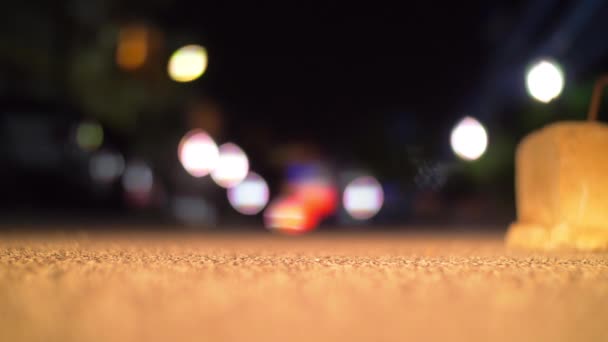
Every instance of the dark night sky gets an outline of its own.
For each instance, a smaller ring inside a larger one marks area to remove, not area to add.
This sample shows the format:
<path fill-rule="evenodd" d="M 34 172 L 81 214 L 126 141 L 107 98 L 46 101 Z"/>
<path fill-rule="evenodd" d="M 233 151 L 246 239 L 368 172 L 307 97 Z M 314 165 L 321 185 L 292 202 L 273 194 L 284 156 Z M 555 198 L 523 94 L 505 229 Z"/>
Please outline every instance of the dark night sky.
<path fill-rule="evenodd" d="M 201 5 L 180 1 L 173 4 L 163 19 L 170 27 L 199 27 L 200 37 L 210 50 L 210 67 L 202 86 L 207 89 L 231 110 L 230 114 L 244 122 L 271 125 L 281 140 L 294 138 L 332 140 L 350 126 L 355 134 L 372 120 L 382 120 L 398 113 L 415 113 L 420 121 L 433 121 L 446 117 L 455 119 L 462 114 L 451 112 L 462 108 L 464 98 L 473 90 L 484 62 L 487 48 L 482 40 L 485 22 L 482 16 L 482 6 L 476 3 L 441 5 L 432 2 L 409 4 L 399 7 L 368 3 L 363 4 L 328 2 L 322 5 L 309 3 L 292 4 L 282 3 L 262 4 L 254 3 Z"/>

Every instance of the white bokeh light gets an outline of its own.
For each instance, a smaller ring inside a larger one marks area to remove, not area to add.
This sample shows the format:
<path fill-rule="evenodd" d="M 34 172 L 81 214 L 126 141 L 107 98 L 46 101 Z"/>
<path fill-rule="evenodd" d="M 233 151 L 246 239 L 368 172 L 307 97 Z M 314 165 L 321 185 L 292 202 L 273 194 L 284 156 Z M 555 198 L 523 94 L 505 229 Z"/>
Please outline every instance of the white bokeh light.
<path fill-rule="evenodd" d="M 230 188 L 235 186 L 244 180 L 248 173 L 249 169 L 249 162 L 247 157 L 243 150 L 238 146 L 232 143 L 224 143 L 219 148 L 219 157 L 216 168 L 212 171 L 211 176 L 215 183 L 224 188 Z"/>
<path fill-rule="evenodd" d="M 168 72 L 170 77 L 177 82 L 190 82 L 200 77 L 206 70 L 208 63 L 208 57 L 206 49 L 204 47 L 197 45 L 187 45 L 175 51 L 170 58 L 168 65 Z"/>
<path fill-rule="evenodd" d="M 193 130 L 185 135 L 180 142 L 178 149 L 178 156 L 181 163 L 186 171 L 195 177 L 202 177 L 207 175 L 216 168 L 219 158 L 219 151 L 217 146 L 213 139 L 205 132 L 201 130 Z"/>
<path fill-rule="evenodd" d="M 124 158 L 118 153 L 106 151 L 100 151 L 92 156 L 89 162 L 89 170 L 91 178 L 95 181 L 101 183 L 108 183 L 112 182 L 121 176 L 124 170 L 125 165 Z"/>
<path fill-rule="evenodd" d="M 249 172 L 245 179 L 236 186 L 229 189 L 227 193 L 229 201 L 232 207 L 240 213 L 247 215 L 254 215 L 262 211 L 267 204 L 269 199 L 269 189 L 265 180 L 255 172 Z"/>
<path fill-rule="evenodd" d="M 471 117 L 465 117 L 455 125 L 451 133 L 450 141 L 452 149 L 457 156 L 465 160 L 471 161 L 479 158 L 483 155 L 487 148 L 488 142 L 488 136 L 486 130 L 480 122 Z"/>
<path fill-rule="evenodd" d="M 558 64 L 549 60 L 540 60 L 528 69 L 526 77 L 526 87 L 529 95 L 540 102 L 547 103 L 556 98 L 560 95 L 564 87 L 564 76 L 563 72 Z"/>
<path fill-rule="evenodd" d="M 364 176 L 355 179 L 346 186 L 343 196 L 343 205 L 348 214 L 354 218 L 359 220 L 363 220 L 371 218 L 377 214 L 383 205 L 384 199 L 384 195 L 382 187 L 374 177 L 368 176 Z"/>
<path fill-rule="evenodd" d="M 142 162 L 136 161 L 128 164 L 125 169 L 122 179 L 122 183 L 124 188 L 127 193 L 150 193 L 153 187 L 154 183 L 154 179 L 152 169 L 146 164 Z"/>

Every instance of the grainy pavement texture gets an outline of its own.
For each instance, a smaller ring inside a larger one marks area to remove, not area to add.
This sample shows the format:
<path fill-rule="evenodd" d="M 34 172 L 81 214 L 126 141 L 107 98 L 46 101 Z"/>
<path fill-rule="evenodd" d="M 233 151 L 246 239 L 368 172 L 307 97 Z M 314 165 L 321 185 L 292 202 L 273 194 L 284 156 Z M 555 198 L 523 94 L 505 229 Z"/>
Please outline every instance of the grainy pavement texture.
<path fill-rule="evenodd" d="M 424 341 L 608 341 L 608 253 L 536 252 L 505 249 L 501 236 L 443 235 L 316 235 L 288 238 L 273 235 L 122 234 L 0 235 L 0 341 Z"/>

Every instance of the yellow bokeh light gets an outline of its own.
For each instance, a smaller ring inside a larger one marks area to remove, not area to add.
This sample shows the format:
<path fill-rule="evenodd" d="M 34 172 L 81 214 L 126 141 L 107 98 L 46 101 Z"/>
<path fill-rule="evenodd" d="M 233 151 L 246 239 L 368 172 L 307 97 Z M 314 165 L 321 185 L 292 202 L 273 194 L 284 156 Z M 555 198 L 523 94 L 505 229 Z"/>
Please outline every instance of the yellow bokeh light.
<path fill-rule="evenodd" d="M 195 80 L 201 76 L 207 68 L 208 60 L 207 50 L 203 47 L 198 45 L 188 45 L 179 49 L 173 53 L 169 60 L 168 69 L 169 76 L 174 80 L 178 82 L 189 82 Z"/>
<path fill-rule="evenodd" d="M 94 121 L 84 121 L 79 124 L 76 128 L 76 134 L 75 138 L 77 144 L 82 150 L 91 152 L 97 150 L 103 143 L 104 134 L 102 126 L 98 123 Z"/>

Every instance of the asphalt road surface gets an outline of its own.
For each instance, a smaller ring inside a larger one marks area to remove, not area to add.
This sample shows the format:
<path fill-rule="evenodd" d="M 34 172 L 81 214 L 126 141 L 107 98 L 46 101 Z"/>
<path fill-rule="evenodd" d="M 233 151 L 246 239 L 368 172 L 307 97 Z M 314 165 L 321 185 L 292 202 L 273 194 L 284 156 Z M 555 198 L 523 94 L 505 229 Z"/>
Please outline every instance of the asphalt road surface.
<path fill-rule="evenodd" d="M 289 238 L 266 235 L 253 235 L 139 234 L 0 235 L 0 341 L 398 341 L 608 341 L 608 254 L 560 252 L 546 253 L 505 249 L 500 236 L 440 235 L 317 235 Z"/>

